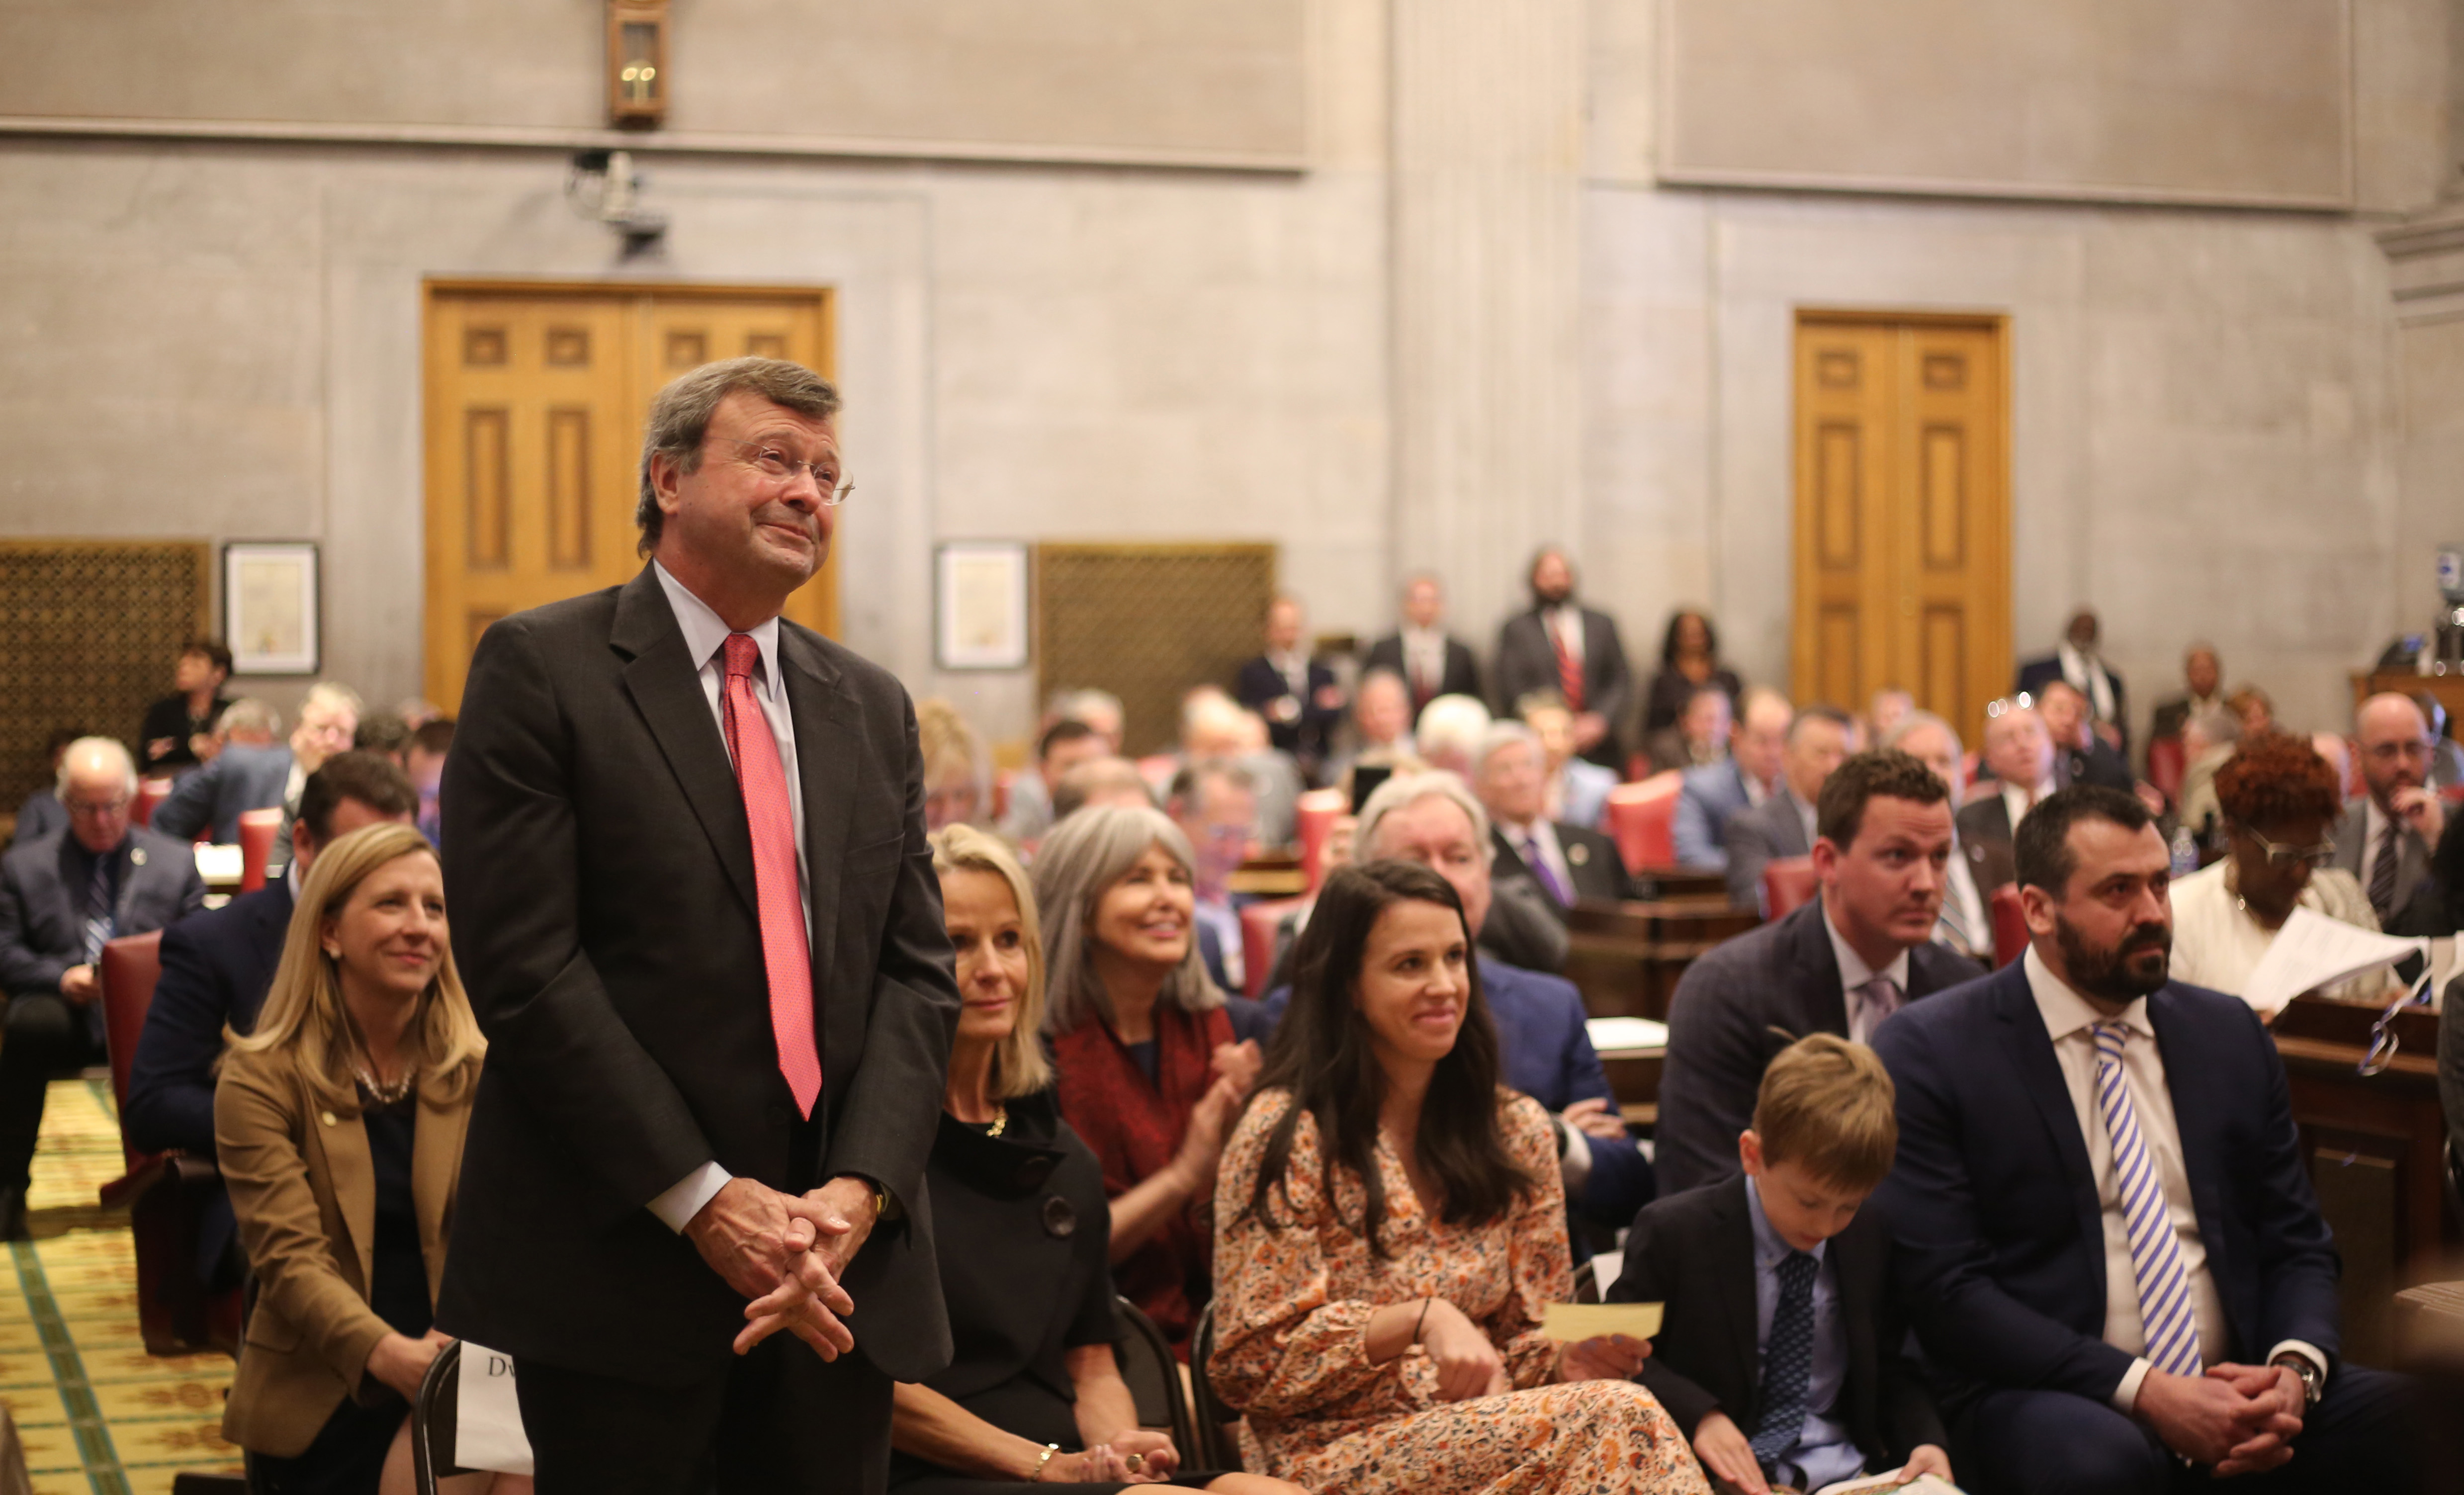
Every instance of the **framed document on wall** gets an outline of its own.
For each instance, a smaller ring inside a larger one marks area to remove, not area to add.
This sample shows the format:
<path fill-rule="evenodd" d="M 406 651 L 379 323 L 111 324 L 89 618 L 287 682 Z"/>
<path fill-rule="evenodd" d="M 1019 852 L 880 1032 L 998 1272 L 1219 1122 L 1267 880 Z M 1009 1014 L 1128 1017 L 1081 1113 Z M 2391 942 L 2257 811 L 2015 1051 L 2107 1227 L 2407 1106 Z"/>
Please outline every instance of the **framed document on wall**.
<path fill-rule="evenodd" d="M 940 543 L 935 552 L 936 666 L 946 671 L 1023 669 L 1029 662 L 1027 546 L 1021 541 L 965 541 Z"/>
<path fill-rule="evenodd" d="M 233 675 L 314 674 L 319 663 L 319 600 L 318 546 L 312 541 L 290 542 L 235 542 L 225 545 L 223 553 L 223 632 L 233 656 Z"/>

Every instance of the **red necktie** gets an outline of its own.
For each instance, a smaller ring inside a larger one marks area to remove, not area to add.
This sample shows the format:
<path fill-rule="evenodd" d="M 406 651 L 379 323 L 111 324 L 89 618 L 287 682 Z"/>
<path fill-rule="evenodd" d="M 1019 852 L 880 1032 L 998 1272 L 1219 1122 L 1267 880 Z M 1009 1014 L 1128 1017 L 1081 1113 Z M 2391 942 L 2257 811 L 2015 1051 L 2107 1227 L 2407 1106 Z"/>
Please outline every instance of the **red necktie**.
<path fill-rule="evenodd" d="M 753 691 L 752 672 L 759 656 L 758 645 L 750 635 L 731 632 L 724 644 L 725 688 L 722 694 L 724 728 L 747 813 L 756 874 L 756 888 L 773 1028 L 781 1071 L 803 1115 L 809 1118 L 824 1084 L 815 1038 L 810 956 L 800 893 L 791 803 L 776 738 Z"/>
<path fill-rule="evenodd" d="M 1584 673 L 1582 662 L 1574 658 L 1567 647 L 1563 635 L 1552 620 L 1543 619 L 1554 650 L 1562 692 L 1570 712 L 1580 715 L 1585 707 Z"/>

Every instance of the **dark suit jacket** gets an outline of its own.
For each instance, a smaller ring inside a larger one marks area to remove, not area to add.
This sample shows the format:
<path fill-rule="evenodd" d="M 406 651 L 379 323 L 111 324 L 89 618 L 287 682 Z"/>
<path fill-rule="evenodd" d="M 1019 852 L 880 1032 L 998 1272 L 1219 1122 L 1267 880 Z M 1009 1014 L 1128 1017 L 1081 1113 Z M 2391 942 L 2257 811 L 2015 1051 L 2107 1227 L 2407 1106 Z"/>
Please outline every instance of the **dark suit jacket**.
<path fill-rule="evenodd" d="M 2419 886 L 2431 874 L 2433 849 L 2416 830 L 2407 824 L 2398 838 L 2399 856 L 2392 910 L 2404 910 Z M 2337 850 L 2332 864 L 2361 878 L 2367 834 L 2367 796 L 2362 796 L 2347 802 L 2333 833 Z"/>
<path fill-rule="evenodd" d="M 1398 630 L 1374 643 L 1365 659 L 1363 673 L 1385 668 L 1403 678 L 1410 697 L 1415 717 L 1436 694 L 1464 694 L 1478 697 L 1483 695 L 1478 662 L 1467 645 L 1450 635 L 1445 639 L 1444 665 L 1439 690 L 1433 694 L 1424 694 L 1407 669 L 1403 641 Z"/>
<path fill-rule="evenodd" d="M 2022 662 L 2016 673 L 2013 692 L 2035 695 L 2055 680 L 2063 678 L 2059 656 L 2057 652 Z M 2107 665 L 2099 664 L 2108 682 L 2114 705 L 2113 724 L 2121 736 L 2121 751 L 2126 756 L 2129 746 L 2129 716 L 2123 679 Z"/>
<path fill-rule="evenodd" d="M 2007 803 L 1997 789 L 1959 807 L 1953 816 L 1960 845 L 1969 861 L 1981 897 L 1990 899 L 1993 889 L 2015 879 L 2014 836 Z"/>
<path fill-rule="evenodd" d="M 224 908 L 182 920 L 165 930 L 161 945 L 161 972 L 131 1069 L 122 1124 L 132 1146 L 148 1153 L 176 1149 L 201 1156 L 213 1156 L 215 1066 L 223 1053 L 225 1025 L 244 1035 L 251 1032 L 281 956 L 295 903 L 288 879 L 238 897 Z"/>
<path fill-rule="evenodd" d="M 150 823 L 153 829 L 181 841 L 191 841 L 202 831 L 210 829 L 213 843 L 227 845 L 236 842 L 238 815 L 251 809 L 282 807 L 293 757 L 287 746 L 227 745 L 212 762 L 181 780 L 169 797 L 155 810 Z"/>
<path fill-rule="evenodd" d="M 1617 1103 L 1586 1027 L 1587 1013 L 1578 991 L 1569 981 L 1483 956 L 1477 964 L 1483 991 L 1498 1033 L 1503 1084 L 1534 1098 L 1553 1114 L 1585 1098 Z M 1637 1146 L 1588 1139 L 1594 1166 L 1580 1198 L 1571 1202 L 1612 1229 L 1623 1226 L 1658 1191 L 1653 1166 Z M 1290 988 L 1279 987 L 1266 996 L 1262 1010 L 1268 1023 L 1279 1023 L 1290 1000 Z"/>
<path fill-rule="evenodd" d="M 1560 821 L 1551 824 L 1566 860 L 1572 887 L 1568 890 L 1578 900 L 1615 901 L 1641 896 L 1626 872 L 1614 840 L 1602 833 Z M 1556 902 L 1502 830 L 1492 826 L 1492 839 L 1495 854 L 1491 869 L 1495 878 L 1515 877 L 1529 880 L 1551 911 L 1563 919 L 1568 908 Z"/>
<path fill-rule="evenodd" d="M 1764 868 L 1771 861 L 1809 856 L 1813 846 L 1792 795 L 1784 788 L 1760 804 L 1739 812 L 1728 821 L 1724 833 L 1727 885 L 1732 904 L 1760 907 L 1762 893 L 1761 883 Z"/>
<path fill-rule="evenodd" d="M 1623 768 L 1617 741 L 1624 726 L 1632 690 L 1632 677 L 1615 621 L 1603 612 L 1583 608 L 1585 711 L 1600 715 L 1610 725 L 1609 735 L 1585 757 L 1611 767 Z M 1556 652 L 1537 609 L 1512 616 L 1501 627 L 1495 663 L 1496 708 L 1501 715 L 1511 715 L 1516 702 L 1529 693 L 1560 690 Z"/>
<path fill-rule="evenodd" d="M 1762 1416 L 1753 1227 L 1742 1175 L 1661 1199 L 1641 1210 L 1627 1240 L 1622 1268 L 1604 1297 L 1614 1303 L 1664 1303 L 1664 1322 L 1639 1377 L 1690 1440 L 1705 1415 L 1723 1410 L 1750 1439 Z M 1904 1347 L 1908 1326 L 1891 1283 L 1892 1242 L 1888 1221 L 1869 1206 L 1825 1247 L 1846 1339 L 1845 1372 L 1837 1414 L 1873 1470 L 1898 1467 L 1917 1445 L 1946 1443 L 1940 1418 Z"/>
<path fill-rule="evenodd" d="M 2105 1402 L 2130 1365 L 2130 1356 L 2101 1340 L 2108 1291 L 2101 1216 L 2081 1129 L 2021 962 L 1901 1012 L 1876 1031 L 1874 1045 L 1898 1086 L 1899 1148 L 1894 1171 L 1876 1197 L 1892 1218 L 1908 1309 L 1931 1362 L 1949 1374 L 1955 1402 L 1983 1388 L 2046 1388 Z M 2211 1273 L 2232 1331 L 2233 1359 L 2253 1362 L 2287 1337 L 2304 1340 L 2333 1357 L 2338 1350 L 2338 1258 L 2304 1168 L 2282 1065 L 2267 1031 L 2240 999 L 2176 982 L 2148 999 Z"/>
<path fill-rule="evenodd" d="M 779 1190 L 802 1193 L 839 1174 L 871 1178 L 896 1204 L 849 1267 L 859 1353 L 892 1379 L 922 1380 L 951 1358 L 923 1185 L 957 1002 L 937 886 L 924 839 L 922 772 L 912 703 L 891 674 L 805 628 L 781 622 L 779 649 L 798 746 L 816 1021 L 825 1074 L 818 1165 L 790 1174 L 798 1110 L 777 1066 L 747 816 L 722 737 L 658 579 L 648 566 L 630 583 L 509 617 L 487 629 L 474 652 L 442 795 L 453 949 L 490 1047 L 472 1120 L 438 1324 L 518 1357 L 676 1385 L 724 1373 L 744 1302 L 646 1206 L 708 1161 Z"/>
<path fill-rule="evenodd" d="M 58 993 L 61 977 L 70 969 L 84 963 L 83 888 L 73 889 L 66 864 L 69 832 L 63 830 L 19 846 L 0 858 L 0 990 L 11 997 Z M 202 907 L 206 891 L 189 846 L 132 824 L 114 911 L 118 936 L 157 931 Z"/>
<path fill-rule="evenodd" d="M 2168 697 L 2159 702 L 2153 710 L 2149 737 L 2151 741 L 2181 736 L 2192 710 L 2193 703 L 2188 693 Z"/>
<path fill-rule="evenodd" d="M 2058 788 L 2082 783 L 2105 786 L 2128 792 L 2136 782 L 2127 761 L 2121 753 L 2099 737 L 2089 749 L 2057 746 L 2054 757 L 2054 773 Z"/>
<path fill-rule="evenodd" d="M 54 788 L 46 787 L 30 793 L 19 808 L 11 842 L 11 846 L 22 846 L 51 833 L 66 829 L 69 822 L 66 810 Z"/>
<path fill-rule="evenodd" d="M 1763 1071 L 1771 1058 L 1795 1040 L 1818 1031 L 1847 1036 L 1848 1024 L 1841 977 L 1823 921 L 1819 897 L 1786 916 L 1721 944 L 1687 968 L 1673 996 L 1669 1015 L 1670 1035 L 1661 1086 L 1656 1158 L 1664 1185 L 1672 1191 L 1695 1188 L 1737 1173 L 1736 1138 L 1749 1123 Z M 1983 967 L 1939 944 L 1926 943 L 1911 950 L 1907 1000 L 1912 1003 L 1983 973 Z"/>
<path fill-rule="evenodd" d="M 1336 687 L 1336 677 L 1329 667 L 1312 658 L 1308 666 L 1309 693 L 1298 700 L 1298 715 L 1290 720 L 1281 718 L 1273 706 L 1292 694 L 1287 680 L 1263 654 L 1243 663 L 1236 681 L 1235 696 L 1243 705 L 1262 714 L 1267 724 L 1271 745 L 1311 766 L 1323 760 L 1344 714 L 1344 706 L 1323 707 L 1318 702 L 1319 692 Z"/>

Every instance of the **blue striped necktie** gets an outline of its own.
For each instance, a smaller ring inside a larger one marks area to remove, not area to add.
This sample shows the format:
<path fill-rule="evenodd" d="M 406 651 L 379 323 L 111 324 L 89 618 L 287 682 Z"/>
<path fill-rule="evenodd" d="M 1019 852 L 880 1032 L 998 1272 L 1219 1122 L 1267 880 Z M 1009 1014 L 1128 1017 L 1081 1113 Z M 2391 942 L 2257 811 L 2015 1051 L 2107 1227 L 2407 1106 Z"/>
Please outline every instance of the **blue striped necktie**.
<path fill-rule="evenodd" d="M 86 914 L 83 925 L 85 961 L 88 965 L 99 963 L 103 947 L 114 935 L 113 880 L 111 875 L 116 853 L 106 853 L 96 858 L 86 903 Z"/>
<path fill-rule="evenodd" d="M 2097 1087 L 2111 1143 L 2113 1177 L 2125 1220 L 2143 1327 L 2145 1358 L 2158 1370 L 2193 1378 L 2203 1371 L 2194 1306 L 2161 1179 L 2144 1139 L 2127 1088 L 2122 1054 L 2130 1030 L 2121 1022 L 2107 1022 L 2092 1028 L 2097 1051 Z"/>

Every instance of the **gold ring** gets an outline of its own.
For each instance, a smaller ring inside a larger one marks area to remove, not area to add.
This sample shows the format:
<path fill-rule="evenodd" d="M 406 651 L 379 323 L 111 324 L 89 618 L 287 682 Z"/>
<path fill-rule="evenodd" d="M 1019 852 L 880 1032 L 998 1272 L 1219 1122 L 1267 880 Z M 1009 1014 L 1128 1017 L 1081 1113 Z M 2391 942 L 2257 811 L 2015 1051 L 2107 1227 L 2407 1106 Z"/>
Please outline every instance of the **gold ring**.
<path fill-rule="evenodd" d="M 1143 1455 L 1133 1453 L 1126 1457 L 1126 1466 L 1132 1472 L 1137 1472 L 1141 1470 L 1143 1465 Z"/>

